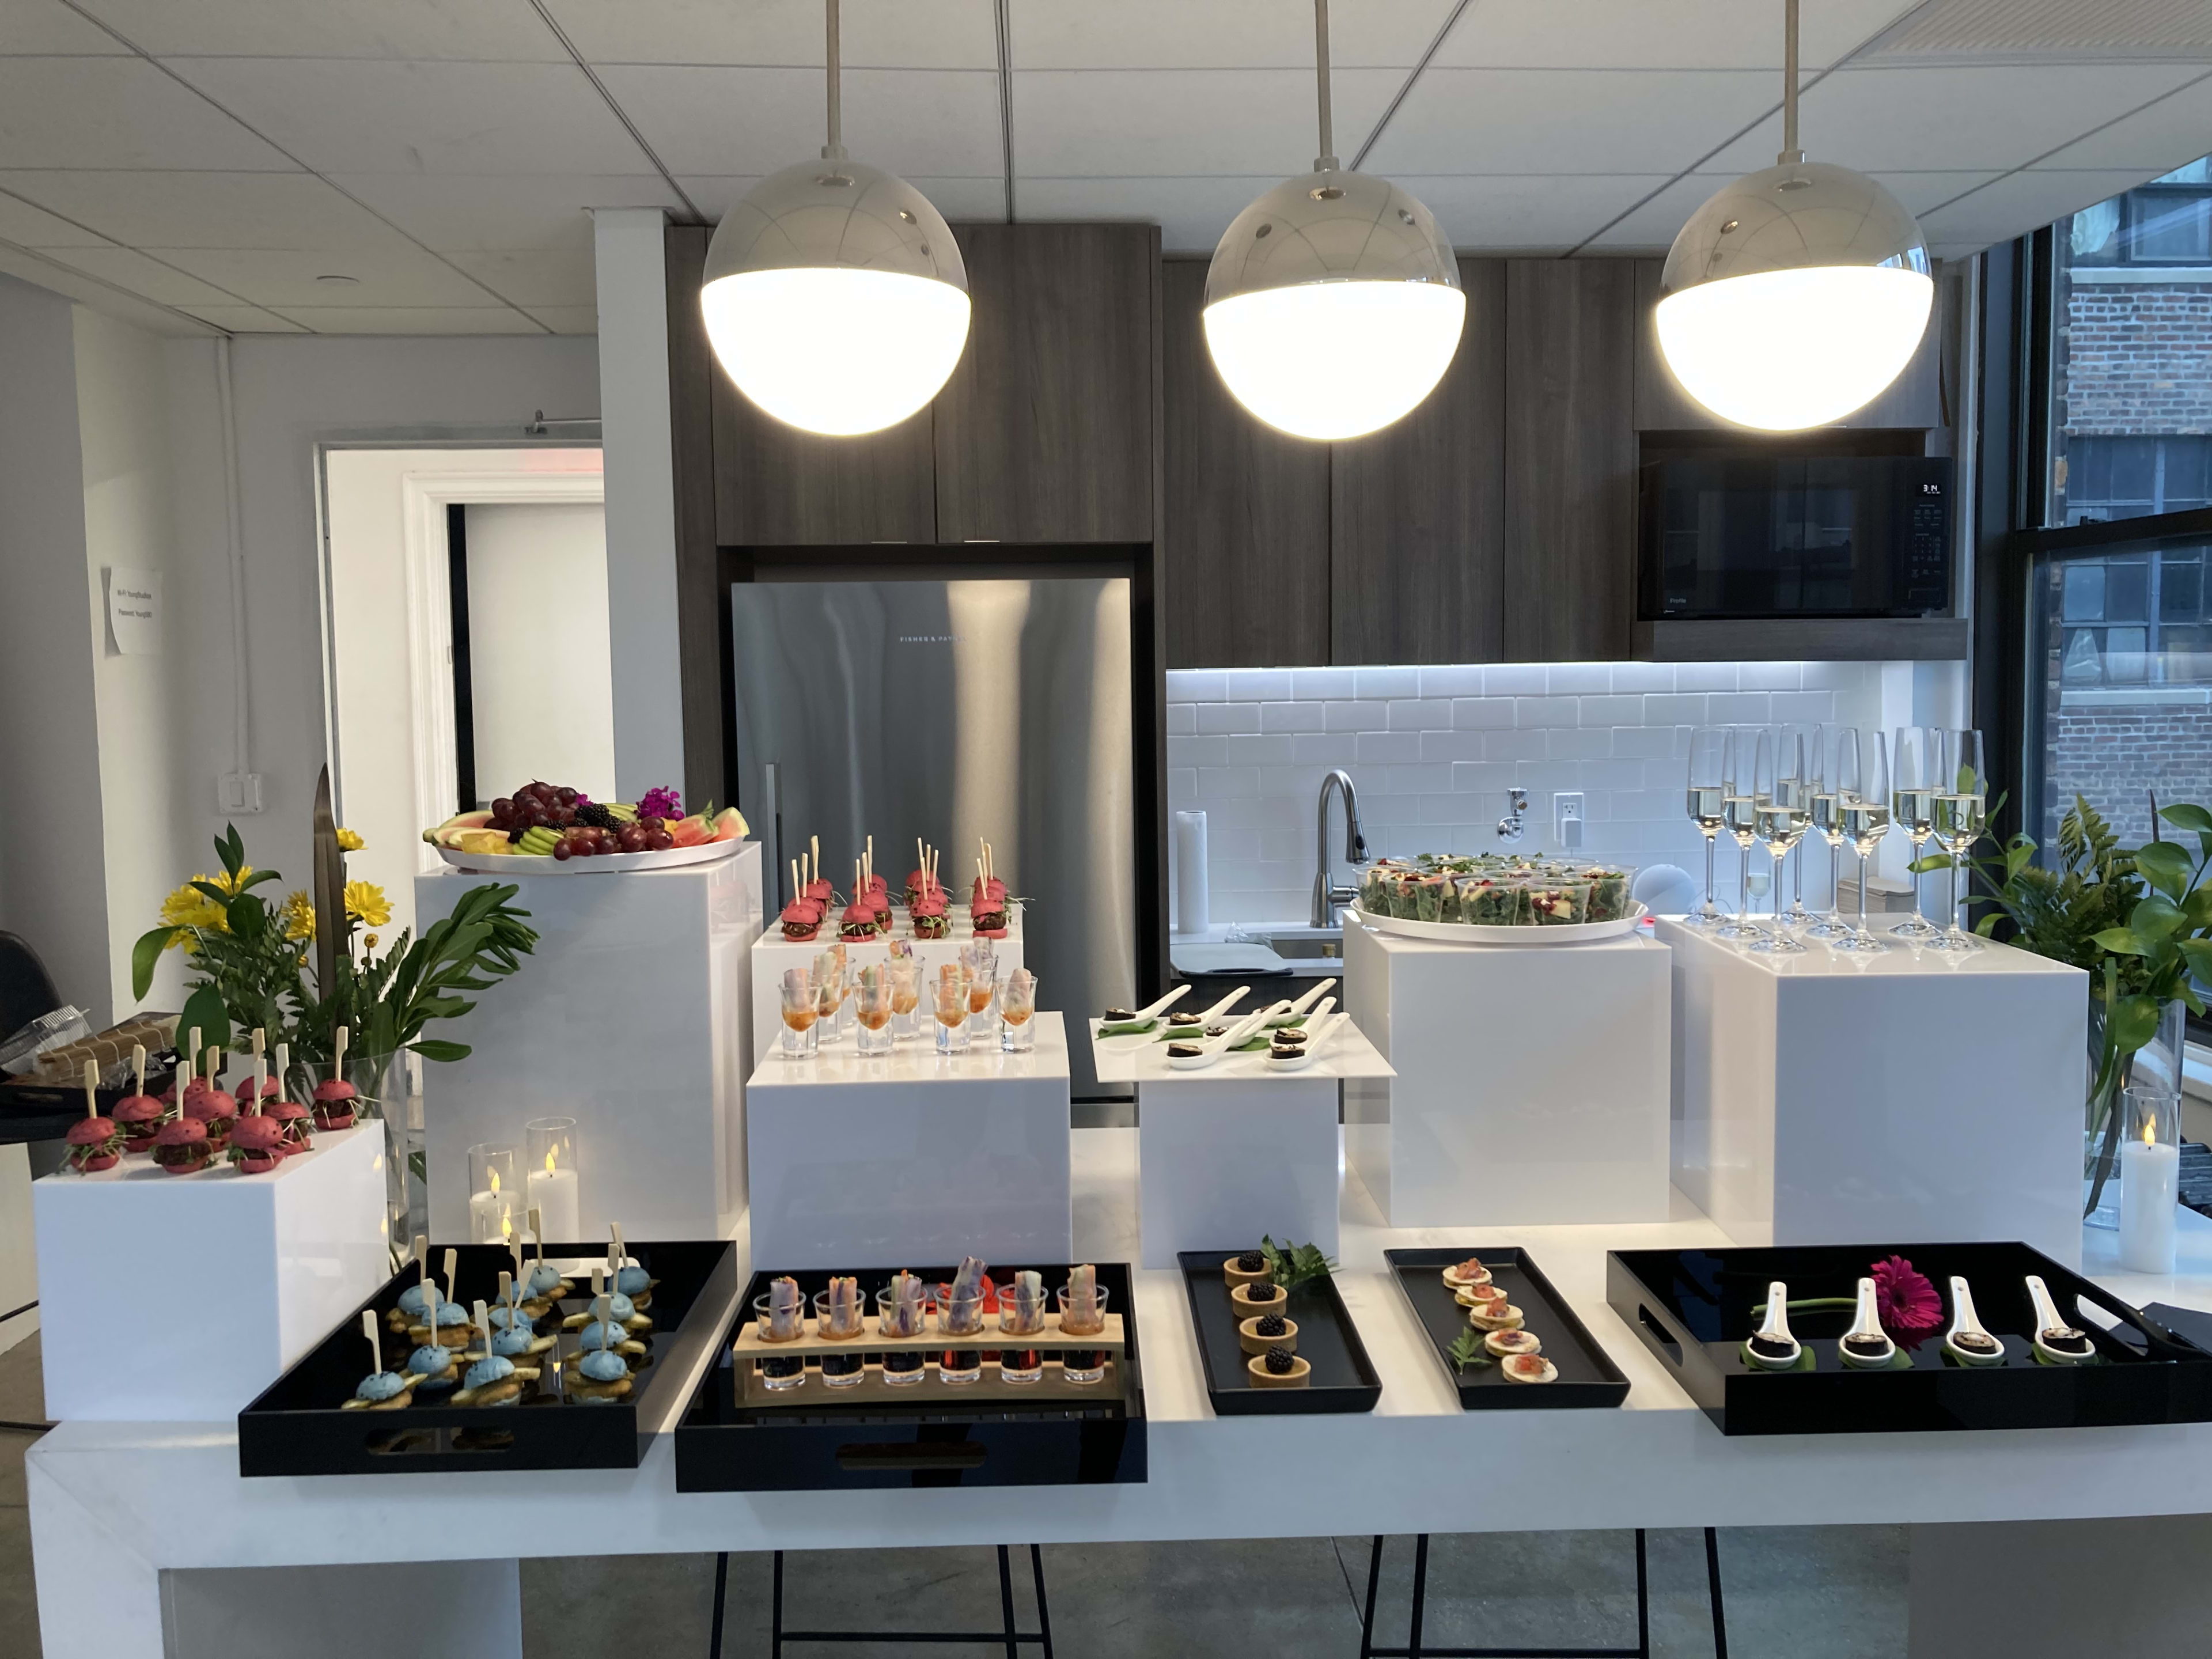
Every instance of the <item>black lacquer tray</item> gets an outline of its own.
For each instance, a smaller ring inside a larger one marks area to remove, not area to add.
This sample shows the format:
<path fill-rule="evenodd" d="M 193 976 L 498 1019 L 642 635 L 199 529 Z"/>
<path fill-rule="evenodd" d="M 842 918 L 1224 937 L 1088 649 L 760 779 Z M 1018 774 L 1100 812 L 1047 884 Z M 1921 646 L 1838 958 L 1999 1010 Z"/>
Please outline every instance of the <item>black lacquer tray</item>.
<path fill-rule="evenodd" d="M 2069 1427 L 2212 1420 L 2212 1357 L 2076 1273 L 2019 1242 L 1610 1252 L 1607 1263 L 1607 1301 L 1725 1434 L 1743 1435 Z M 1951 1275 L 1966 1279 L 1981 1324 L 2006 1344 L 2005 1363 L 1987 1368 L 1961 1368 L 1943 1357 L 1941 1328 L 1889 1370 L 1844 1370 L 1837 1342 L 1851 1322 L 1849 1311 L 1792 1312 L 1792 1330 L 1812 1357 L 1813 1370 L 1779 1373 L 1756 1371 L 1741 1354 L 1771 1280 L 1784 1281 L 1790 1299 L 1849 1297 L 1875 1261 L 1902 1255 L 1934 1284 L 1949 1325 Z M 2033 1357 L 2033 1311 L 2025 1278 L 2040 1275 L 2061 1314 L 2094 1340 L 2095 1364 L 2048 1365 Z"/>
<path fill-rule="evenodd" d="M 1240 1341 L 1237 1316 L 1224 1273 L 1224 1262 L 1240 1253 L 1235 1249 L 1179 1254 L 1211 1404 L 1217 1416 L 1364 1413 L 1379 1400 L 1381 1382 L 1332 1278 L 1310 1280 L 1287 1293 L 1285 1315 L 1298 1326 L 1296 1352 L 1312 1366 L 1309 1382 L 1299 1388 L 1261 1388 L 1252 1383 Z"/>
<path fill-rule="evenodd" d="M 719 1356 L 702 1376 L 674 1433 L 678 1492 L 846 1490 L 1140 1483 L 1147 1480 L 1147 1434 L 1129 1267 L 1097 1263 L 1097 1279 L 1120 1323 L 1121 1346 L 1097 1384 L 1070 1385 L 1056 1376 L 1060 1347 L 1079 1346 L 1040 1338 L 1046 1379 L 1027 1386 L 998 1382 L 996 1355 L 1012 1340 L 996 1337 L 961 1346 L 981 1350 L 984 1380 L 971 1385 L 941 1382 L 933 1348 L 922 1382 L 895 1391 L 880 1386 L 881 1355 L 861 1339 L 854 1345 L 867 1376 L 849 1393 L 828 1388 L 813 1358 L 800 1362 L 805 1381 L 787 1392 L 763 1396 L 741 1370 L 757 1363 L 732 1351 L 775 1272 L 756 1273 L 716 1337 Z M 1026 1262 L 993 1269 L 995 1280 L 1024 1266 L 1041 1271 L 1048 1295 L 1066 1281 L 1070 1264 Z M 890 1271 L 855 1269 L 868 1311 Z M 830 1272 L 793 1272 L 811 1308 Z M 913 1269 L 929 1284 L 948 1282 L 955 1269 L 941 1265 Z"/>
<path fill-rule="evenodd" d="M 620 1401 L 593 1404 L 562 1401 L 549 1382 L 514 1406 L 461 1407 L 424 1401 L 392 1411 L 354 1411 L 341 1408 L 370 1367 L 358 1310 L 242 1412 L 238 1419 L 240 1474 L 258 1476 L 635 1468 L 653 1435 L 665 1428 L 685 1380 L 720 1328 L 736 1285 L 736 1261 L 728 1242 L 631 1243 L 630 1254 L 658 1282 L 646 1313 L 654 1321 L 647 1362 L 634 1372 L 632 1394 Z M 501 1245 L 455 1246 L 457 1300 L 495 1302 L 499 1273 L 512 1268 L 513 1256 Z M 383 1319 L 420 1271 L 411 1263 L 362 1305 Z M 580 1292 L 539 1325 L 542 1334 L 557 1330 L 562 1314 L 587 1311 L 589 1288 L 586 1268 L 571 1274 Z M 604 1245 L 548 1244 L 550 1260 L 605 1261 Z M 397 1370 L 409 1352 L 405 1336 L 385 1333 L 385 1364 Z M 541 1366 L 575 1349 L 570 1335 L 542 1358 Z M 433 1245 L 427 1259 L 441 1273 L 446 1247 Z"/>
<path fill-rule="evenodd" d="M 1526 1252 L 1514 1247 L 1493 1247 L 1475 1251 L 1461 1249 L 1397 1249 L 1385 1251 L 1395 1279 L 1422 1326 L 1466 1409 L 1617 1407 L 1627 1395 L 1629 1382 Z M 1543 1354 L 1559 1373 L 1550 1383 L 1529 1384 L 1510 1381 L 1495 1362 L 1460 1369 L 1447 1355 L 1462 1334 L 1471 1329 L 1468 1311 L 1441 1278 L 1442 1270 L 1476 1255 L 1512 1304 L 1523 1311 L 1524 1328 L 1541 1340 Z"/>

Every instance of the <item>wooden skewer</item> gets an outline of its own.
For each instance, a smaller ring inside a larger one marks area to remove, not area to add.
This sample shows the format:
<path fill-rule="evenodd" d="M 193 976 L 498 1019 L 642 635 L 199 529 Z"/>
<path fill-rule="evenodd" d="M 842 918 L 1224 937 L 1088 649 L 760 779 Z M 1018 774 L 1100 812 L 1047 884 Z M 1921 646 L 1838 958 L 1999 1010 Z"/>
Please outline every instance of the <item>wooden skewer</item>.
<path fill-rule="evenodd" d="M 479 1297 L 473 1304 L 474 1320 L 482 1334 L 486 1357 L 489 1357 L 491 1350 L 491 1336 L 487 1306 L 484 1301 Z"/>
<path fill-rule="evenodd" d="M 447 1299 L 449 1303 L 458 1299 L 455 1294 L 456 1282 L 457 1249 L 448 1246 L 444 1254 L 443 1268 L 447 1282 Z"/>
<path fill-rule="evenodd" d="M 276 1077 L 279 1083 L 279 1100 L 289 1103 L 289 1046 L 288 1042 L 280 1042 L 276 1047 Z"/>
<path fill-rule="evenodd" d="M 99 1073 L 99 1067 L 94 1060 L 88 1059 L 84 1063 L 83 1078 L 86 1097 L 87 1117 L 96 1117 L 98 1114 L 96 1094 Z"/>
<path fill-rule="evenodd" d="M 336 1028 L 334 1043 L 334 1055 L 331 1077 L 335 1080 L 343 1080 L 344 1060 L 349 1044 L 349 1030 L 348 1026 L 341 1024 Z"/>
<path fill-rule="evenodd" d="M 264 1053 L 265 1044 L 265 1028 L 256 1027 L 252 1034 L 251 1045 L 251 1053 L 253 1057 L 258 1058 Z"/>
<path fill-rule="evenodd" d="M 372 1347 L 373 1363 L 373 1374 L 380 1374 L 384 1370 L 380 1348 L 380 1338 L 374 1310 L 364 1310 L 362 1315 L 362 1328 Z"/>
<path fill-rule="evenodd" d="M 819 835 L 810 837 L 812 874 L 814 879 L 819 879 L 820 872 L 819 851 Z"/>
<path fill-rule="evenodd" d="M 260 1114 L 264 1076 L 265 1060 L 257 1052 L 253 1060 L 252 1109 L 255 1115 Z"/>
<path fill-rule="evenodd" d="M 800 881 L 799 860 L 794 857 L 790 861 L 794 900 L 804 896 L 804 884 Z"/>
<path fill-rule="evenodd" d="M 142 1097 L 144 1093 L 144 1077 L 147 1056 L 143 1043 L 134 1043 L 132 1050 L 132 1060 L 134 1076 L 134 1092 Z"/>
<path fill-rule="evenodd" d="M 538 1206 L 529 1206 L 528 1214 L 531 1231 L 536 1241 L 538 1265 L 543 1267 L 544 1261 L 544 1230 L 542 1219 L 542 1210 Z"/>

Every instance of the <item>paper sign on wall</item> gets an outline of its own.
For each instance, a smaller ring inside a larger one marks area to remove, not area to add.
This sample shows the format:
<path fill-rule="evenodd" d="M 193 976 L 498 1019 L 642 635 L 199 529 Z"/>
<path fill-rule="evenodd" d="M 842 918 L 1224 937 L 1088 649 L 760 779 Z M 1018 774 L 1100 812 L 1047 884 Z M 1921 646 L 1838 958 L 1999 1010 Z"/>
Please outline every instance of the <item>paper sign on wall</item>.
<path fill-rule="evenodd" d="M 161 646 L 161 605 L 162 577 L 160 573 L 111 567 L 106 571 L 107 615 L 112 647 L 118 654 L 160 654 Z"/>

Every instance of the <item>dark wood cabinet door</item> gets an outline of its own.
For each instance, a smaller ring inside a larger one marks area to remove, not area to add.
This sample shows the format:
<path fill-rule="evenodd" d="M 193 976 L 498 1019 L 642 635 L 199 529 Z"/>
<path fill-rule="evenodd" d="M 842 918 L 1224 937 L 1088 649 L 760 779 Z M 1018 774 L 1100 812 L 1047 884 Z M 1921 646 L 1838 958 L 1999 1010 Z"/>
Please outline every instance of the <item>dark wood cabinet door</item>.
<path fill-rule="evenodd" d="M 1510 260 L 1506 270 L 1504 517 L 1508 529 L 1503 582 L 1503 657 L 1509 661 L 1605 660 L 1628 657 L 1634 605 L 1636 270 L 1628 259 Z"/>
<path fill-rule="evenodd" d="M 967 350 L 935 404 L 936 533 L 939 542 L 1146 543 L 1153 538 L 1152 328 L 1159 229 L 1152 225 L 1018 224 L 957 227 L 974 306 Z"/>
<path fill-rule="evenodd" d="M 1469 663 L 1498 659 L 1501 644 L 1501 593 L 1506 500 L 1504 480 L 1506 312 L 1504 269 L 1501 261 L 1466 258 L 1458 261 L 1468 306 L 1458 354 L 1437 387 L 1419 408 L 1381 432 L 1332 446 L 1330 661 L 1339 664 Z"/>
<path fill-rule="evenodd" d="M 725 764 L 720 647 L 720 605 L 710 378 L 719 376 L 696 301 L 711 229 L 698 226 L 669 226 L 665 232 L 665 287 L 669 327 L 672 453 L 678 599 L 678 636 L 685 799 L 701 802 L 730 798 Z"/>
<path fill-rule="evenodd" d="M 1174 260 L 1164 264 L 1163 307 L 1164 499 L 1162 529 L 1169 668 L 1305 665 L 1329 660 L 1330 447 L 1291 437 L 1257 420 L 1230 395 L 1215 369 L 1203 337 L 1202 312 L 1207 260 Z"/>

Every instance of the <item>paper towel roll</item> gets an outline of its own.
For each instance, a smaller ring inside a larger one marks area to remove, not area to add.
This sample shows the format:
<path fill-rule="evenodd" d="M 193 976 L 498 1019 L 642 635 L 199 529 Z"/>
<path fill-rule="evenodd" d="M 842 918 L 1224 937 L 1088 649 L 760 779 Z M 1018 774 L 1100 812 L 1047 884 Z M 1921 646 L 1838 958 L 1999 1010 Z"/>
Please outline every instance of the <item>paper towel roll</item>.
<path fill-rule="evenodd" d="M 1174 815 L 1174 861 L 1177 892 L 1176 931 L 1186 935 L 1203 934 L 1209 927 L 1207 887 L 1206 814 L 1203 811 L 1176 811 Z"/>

